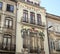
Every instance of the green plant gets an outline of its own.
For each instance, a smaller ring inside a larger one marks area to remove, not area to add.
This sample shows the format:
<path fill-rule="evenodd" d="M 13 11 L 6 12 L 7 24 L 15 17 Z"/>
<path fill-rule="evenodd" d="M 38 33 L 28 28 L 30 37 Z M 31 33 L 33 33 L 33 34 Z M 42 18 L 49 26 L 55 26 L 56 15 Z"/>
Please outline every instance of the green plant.
<path fill-rule="evenodd" d="M 39 35 L 42 41 L 43 39 L 44 41 L 44 36 L 45 36 L 43 32 L 40 32 Z"/>

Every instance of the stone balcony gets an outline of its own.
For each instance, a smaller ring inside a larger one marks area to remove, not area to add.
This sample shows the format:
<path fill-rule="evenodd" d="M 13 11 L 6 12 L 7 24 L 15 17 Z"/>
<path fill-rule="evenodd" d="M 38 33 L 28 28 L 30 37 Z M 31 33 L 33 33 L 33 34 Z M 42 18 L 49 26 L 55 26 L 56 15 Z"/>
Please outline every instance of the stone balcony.
<path fill-rule="evenodd" d="M 39 28 L 43 28 L 44 30 L 45 26 L 45 23 L 43 22 L 41 22 L 37 24 L 36 21 L 34 22 L 25 21 L 22 16 L 21 23 L 24 25 L 31 26 Z"/>

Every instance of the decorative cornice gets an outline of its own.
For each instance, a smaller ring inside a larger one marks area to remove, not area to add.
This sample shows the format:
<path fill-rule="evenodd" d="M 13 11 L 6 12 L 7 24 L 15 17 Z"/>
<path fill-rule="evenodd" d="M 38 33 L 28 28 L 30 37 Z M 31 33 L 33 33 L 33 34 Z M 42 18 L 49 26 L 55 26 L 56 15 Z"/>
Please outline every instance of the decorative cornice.
<path fill-rule="evenodd" d="M 32 4 L 28 2 L 26 2 L 22 0 L 17 0 L 17 2 L 21 2 L 32 6 L 39 8 L 46 10 L 44 7 L 39 6 Z"/>
<path fill-rule="evenodd" d="M 59 20 L 60 22 L 60 16 L 54 15 L 55 14 L 46 13 L 46 18 L 50 18 L 55 20 Z"/>

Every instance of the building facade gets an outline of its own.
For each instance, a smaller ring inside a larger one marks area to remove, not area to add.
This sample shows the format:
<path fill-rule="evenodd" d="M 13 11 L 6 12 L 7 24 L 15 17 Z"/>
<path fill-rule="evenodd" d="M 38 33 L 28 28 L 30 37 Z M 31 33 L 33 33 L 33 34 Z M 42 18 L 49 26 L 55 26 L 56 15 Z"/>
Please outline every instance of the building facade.
<path fill-rule="evenodd" d="M 15 2 L 8 0 L 0 0 L 0 54 L 15 54 L 16 42 L 16 6 Z"/>
<path fill-rule="evenodd" d="M 49 44 L 50 48 L 50 53 L 53 54 L 60 54 L 60 16 L 58 16 L 51 14 L 47 13 L 46 17 L 47 15 L 46 19 L 47 17 L 47 21 L 48 27 L 51 26 L 52 26 L 49 30 L 48 28 L 49 36 L 48 34 L 49 38 L 49 40 L 50 46 Z"/>
<path fill-rule="evenodd" d="M 41 40 L 41 34 L 40 36 L 41 33 L 45 35 L 45 36 L 48 36 L 44 34 L 46 33 L 45 25 L 46 27 L 46 17 L 45 19 L 46 14 L 46 10 L 42 7 L 40 7 L 40 3 L 39 0 L 19 0 L 17 3 L 17 10 L 18 8 L 17 13 L 17 22 L 16 35 L 16 54 L 20 53 L 19 54 L 21 53 L 26 54 L 41 54 L 39 53 L 44 54 L 45 54 L 44 45 L 44 41 Z M 47 49 L 48 47 L 49 46 L 46 47 Z M 48 49 L 47 52 L 48 54 Z M 47 45 L 46 43 L 45 47 L 46 45 Z M 44 38 L 44 40 L 45 40 L 45 39 Z"/>
<path fill-rule="evenodd" d="M 0 3 L 0 54 L 50 54 L 48 53 L 55 54 L 60 54 L 59 49 L 60 51 L 60 32 L 59 34 L 60 30 L 60 17 L 52 14 L 46 13 L 46 9 L 45 8 L 40 6 L 40 0 L 1 0 Z M 49 26 L 51 26 L 53 27 L 48 29 Z M 49 39 L 48 41 L 48 37 L 49 35 Z"/>

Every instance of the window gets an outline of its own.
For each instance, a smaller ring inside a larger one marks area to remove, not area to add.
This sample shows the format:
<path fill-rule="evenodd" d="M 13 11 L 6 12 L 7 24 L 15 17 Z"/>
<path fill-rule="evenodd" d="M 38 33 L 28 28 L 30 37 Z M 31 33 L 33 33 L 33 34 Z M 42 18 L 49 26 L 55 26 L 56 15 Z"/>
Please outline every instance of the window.
<path fill-rule="evenodd" d="M 27 2 L 31 2 L 28 0 L 27 0 Z"/>
<path fill-rule="evenodd" d="M 30 13 L 30 22 L 31 24 L 35 24 L 35 13 L 31 12 Z"/>
<path fill-rule="evenodd" d="M 1 1 L 0 3 L 0 11 L 2 8 L 3 3 Z"/>
<path fill-rule="evenodd" d="M 56 51 L 60 51 L 60 40 L 56 40 L 55 44 L 57 45 L 55 47 Z"/>
<path fill-rule="evenodd" d="M 28 46 L 28 34 L 26 30 L 24 29 L 22 30 L 23 42 L 23 48 L 27 48 Z"/>
<path fill-rule="evenodd" d="M 55 44 L 54 40 L 50 38 L 50 48 L 51 50 L 55 50 Z"/>
<path fill-rule="evenodd" d="M 9 35 L 4 35 L 3 38 L 3 46 L 2 44 L 3 50 L 11 50 L 11 36 Z"/>
<path fill-rule="evenodd" d="M 1 23 L 1 14 L 0 16 L 0 25 Z"/>
<path fill-rule="evenodd" d="M 36 52 L 34 53 L 38 52 L 40 49 L 41 45 L 40 44 L 40 38 L 37 37 L 37 33 L 30 32 L 30 52 L 32 53 Z M 37 50 L 38 50 L 38 51 L 37 51 Z"/>
<path fill-rule="evenodd" d="M 24 22 L 28 22 L 28 11 L 27 10 L 23 10 L 23 20 Z"/>
<path fill-rule="evenodd" d="M 6 10 L 10 12 L 14 12 L 14 6 L 9 4 L 7 4 L 7 9 Z"/>
<path fill-rule="evenodd" d="M 39 3 L 33 3 L 38 6 L 39 6 Z"/>
<path fill-rule="evenodd" d="M 37 24 L 40 25 L 41 25 L 42 21 L 41 23 L 41 15 L 39 14 L 37 14 Z"/>
<path fill-rule="evenodd" d="M 6 18 L 5 21 L 5 27 L 8 28 L 12 29 L 13 27 L 13 19 L 11 18 Z"/>

